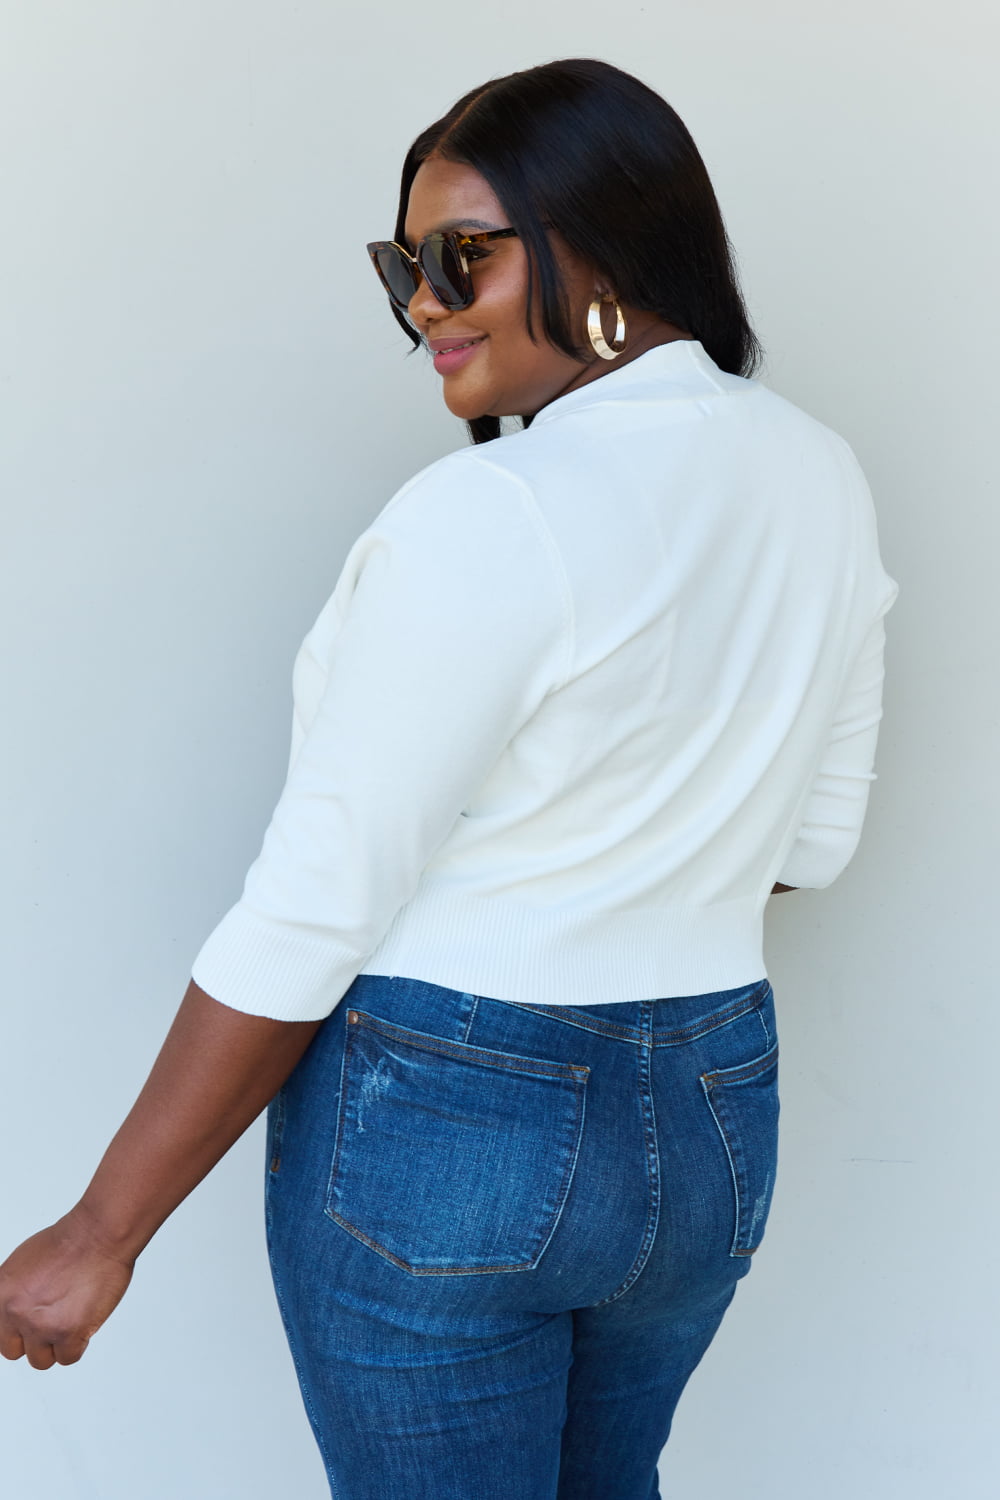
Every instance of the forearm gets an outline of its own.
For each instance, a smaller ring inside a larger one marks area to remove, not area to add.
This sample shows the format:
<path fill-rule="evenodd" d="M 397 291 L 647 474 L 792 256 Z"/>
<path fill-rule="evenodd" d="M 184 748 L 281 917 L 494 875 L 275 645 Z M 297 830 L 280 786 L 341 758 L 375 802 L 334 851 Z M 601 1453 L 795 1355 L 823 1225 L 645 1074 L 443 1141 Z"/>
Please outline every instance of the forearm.
<path fill-rule="evenodd" d="M 124 1294 L 131 1278 L 134 1260 L 163 1221 L 219 1160 L 278 1090 L 305 1050 L 321 1022 L 281 1022 L 245 1014 L 218 1003 L 192 982 L 141 1094 L 108 1149 L 83 1198 L 67 1215 L 21 1244 L 0 1267 L 0 1354 L 9 1359 L 27 1358 L 36 1369 L 75 1362 Z"/>
<path fill-rule="evenodd" d="M 192 980 L 147 1081 L 133 1107 L 111 1143 L 83 1197 L 73 1211 L 108 1249 L 126 1258 L 135 1258 L 167 1217 L 214 1166 L 264 1108 L 298 1062 L 321 1023 L 276 1021 L 236 1011 L 210 998 Z"/>

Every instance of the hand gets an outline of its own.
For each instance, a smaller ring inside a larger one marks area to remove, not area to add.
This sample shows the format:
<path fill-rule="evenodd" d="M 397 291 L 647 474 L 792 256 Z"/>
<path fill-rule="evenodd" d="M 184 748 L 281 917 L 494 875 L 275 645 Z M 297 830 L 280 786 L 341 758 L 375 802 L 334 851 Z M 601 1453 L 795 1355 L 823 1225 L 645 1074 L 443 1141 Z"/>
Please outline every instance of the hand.
<path fill-rule="evenodd" d="M 286 1022 L 245 1014 L 209 997 L 192 981 L 151 1073 L 134 1107 L 111 1143 L 82 1198 L 66 1217 L 23 1243 L 0 1268 L 0 1354 L 11 1360 L 25 1356 L 36 1370 L 75 1363 L 127 1290 L 138 1255 L 162 1223 L 255 1119 L 294 1068 L 320 1026 L 321 1020 Z"/>
<path fill-rule="evenodd" d="M 118 1256 L 100 1244 L 99 1236 L 76 1209 L 55 1224 L 28 1239 L 0 1266 L 0 1354 L 13 1361 L 25 1355 L 34 1369 L 45 1370 L 54 1364 L 69 1365 L 80 1360 L 91 1338 L 117 1305 L 131 1281 L 134 1262 Z"/>

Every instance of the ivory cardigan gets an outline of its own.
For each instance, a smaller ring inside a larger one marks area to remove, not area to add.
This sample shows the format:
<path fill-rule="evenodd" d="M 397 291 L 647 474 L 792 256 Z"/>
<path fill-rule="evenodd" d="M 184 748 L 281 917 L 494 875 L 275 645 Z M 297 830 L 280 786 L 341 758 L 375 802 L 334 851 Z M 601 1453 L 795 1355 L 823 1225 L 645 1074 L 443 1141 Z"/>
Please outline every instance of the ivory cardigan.
<path fill-rule="evenodd" d="M 659 346 L 541 409 L 527 429 L 449 455 L 420 472 L 396 494 L 350 550 L 335 589 L 296 658 L 289 776 L 240 899 L 209 936 L 193 966 L 195 982 L 223 1004 L 251 1013 L 294 1021 L 328 1015 L 359 973 L 403 975 L 502 1000 L 571 1005 L 700 994 L 763 978 L 762 913 L 774 882 L 824 888 L 844 869 L 858 842 L 872 775 L 882 687 L 883 617 L 897 591 L 880 562 L 871 496 L 852 452 L 842 439 L 758 382 L 723 373 L 697 341 Z"/>

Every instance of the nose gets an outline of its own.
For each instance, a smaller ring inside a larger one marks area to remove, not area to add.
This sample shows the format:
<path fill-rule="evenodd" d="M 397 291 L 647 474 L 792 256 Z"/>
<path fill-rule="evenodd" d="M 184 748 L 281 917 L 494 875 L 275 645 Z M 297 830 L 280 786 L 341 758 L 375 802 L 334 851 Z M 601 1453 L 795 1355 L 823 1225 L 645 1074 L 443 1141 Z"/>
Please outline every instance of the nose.
<path fill-rule="evenodd" d="M 419 327 L 449 317 L 450 313 L 432 292 L 424 275 L 420 272 L 418 282 L 407 308 L 409 317 Z"/>

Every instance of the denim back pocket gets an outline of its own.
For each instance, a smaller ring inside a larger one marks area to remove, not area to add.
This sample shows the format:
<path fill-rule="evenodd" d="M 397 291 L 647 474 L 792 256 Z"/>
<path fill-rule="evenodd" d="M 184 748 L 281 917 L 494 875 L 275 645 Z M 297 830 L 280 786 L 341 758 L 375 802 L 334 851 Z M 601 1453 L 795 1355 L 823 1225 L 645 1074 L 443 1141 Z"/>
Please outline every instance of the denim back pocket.
<path fill-rule="evenodd" d="M 779 1106 L 777 1083 L 778 1046 L 776 1042 L 765 1054 L 746 1064 L 702 1073 L 701 1084 L 727 1152 L 735 1194 L 735 1230 L 730 1255 L 749 1256 L 756 1250 L 763 1236 L 773 1191 L 777 1158 L 777 1133 Z"/>
<path fill-rule="evenodd" d="M 361 1010 L 348 1012 L 335 1146 L 326 1202 L 328 1216 L 401 1269 L 423 1275 L 528 1270 L 536 1267 L 557 1225 L 570 1188 L 583 1130 L 588 1067 L 494 1051 L 404 1028 Z"/>

